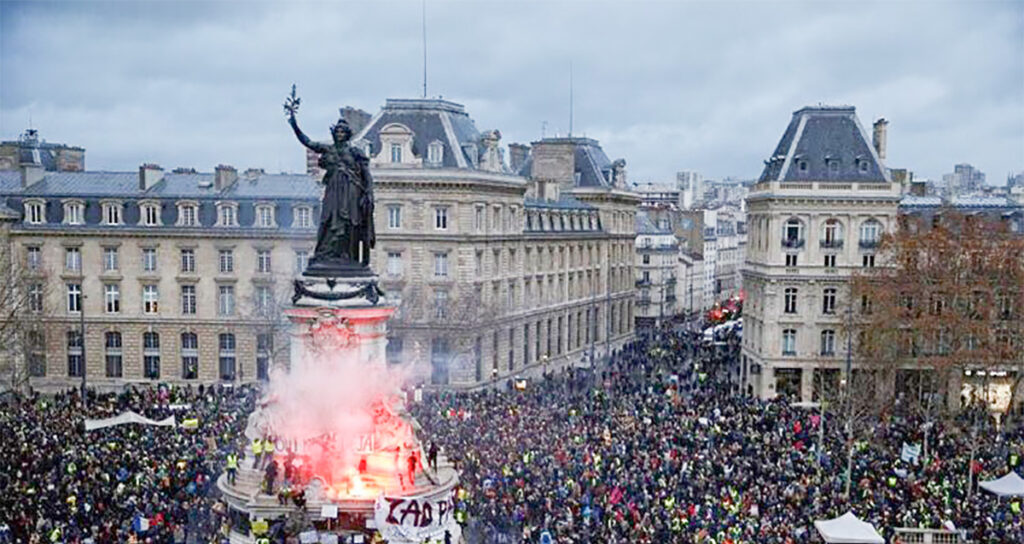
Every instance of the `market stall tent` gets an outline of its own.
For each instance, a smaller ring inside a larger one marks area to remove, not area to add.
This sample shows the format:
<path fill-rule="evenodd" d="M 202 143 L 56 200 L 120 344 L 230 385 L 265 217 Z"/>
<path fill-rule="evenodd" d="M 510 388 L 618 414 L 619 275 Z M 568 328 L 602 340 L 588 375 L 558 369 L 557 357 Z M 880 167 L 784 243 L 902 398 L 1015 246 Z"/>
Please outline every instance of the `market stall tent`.
<path fill-rule="evenodd" d="M 1024 496 L 1024 480 L 1015 472 L 1011 472 L 1000 478 L 995 480 L 980 482 L 979 485 L 982 489 L 1001 497 L 1016 496 Z"/>
<path fill-rule="evenodd" d="M 825 542 L 831 544 L 885 544 L 885 540 L 870 523 L 862 521 L 850 511 L 837 518 L 829 520 L 818 520 L 813 523 Z"/>

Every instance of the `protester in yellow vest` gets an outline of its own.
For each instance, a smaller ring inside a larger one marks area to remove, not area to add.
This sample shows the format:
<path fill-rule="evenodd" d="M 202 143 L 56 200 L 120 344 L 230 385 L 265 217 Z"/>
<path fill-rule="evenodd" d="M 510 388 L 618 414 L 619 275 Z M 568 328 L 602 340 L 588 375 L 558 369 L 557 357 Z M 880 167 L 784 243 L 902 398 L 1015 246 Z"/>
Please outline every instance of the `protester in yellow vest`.
<path fill-rule="evenodd" d="M 251 448 L 254 458 L 253 467 L 259 469 L 261 463 L 263 451 L 263 444 L 261 439 L 257 437 L 253 439 L 252 443 Z"/>
<path fill-rule="evenodd" d="M 235 485 L 236 481 L 238 465 L 238 456 L 233 452 L 227 454 L 226 461 L 226 466 L 228 477 L 229 482 L 231 485 Z"/>

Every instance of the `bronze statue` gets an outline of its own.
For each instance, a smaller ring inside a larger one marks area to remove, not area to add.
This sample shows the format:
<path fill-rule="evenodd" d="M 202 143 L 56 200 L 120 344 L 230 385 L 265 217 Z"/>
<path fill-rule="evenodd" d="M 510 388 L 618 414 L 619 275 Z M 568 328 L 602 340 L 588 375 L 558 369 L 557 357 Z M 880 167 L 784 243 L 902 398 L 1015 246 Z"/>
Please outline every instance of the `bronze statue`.
<path fill-rule="evenodd" d="M 285 112 L 298 140 L 306 147 L 319 154 L 319 166 L 325 170 L 322 182 L 325 187 L 322 203 L 317 241 L 314 254 L 305 273 L 311 276 L 340 276 L 369 274 L 370 250 L 375 245 L 373 183 L 369 168 L 369 160 L 360 150 L 350 145 L 352 130 L 343 117 L 331 129 L 333 143 L 314 142 L 299 129 L 295 115 L 300 102 L 293 84 L 291 93 L 284 105 Z"/>

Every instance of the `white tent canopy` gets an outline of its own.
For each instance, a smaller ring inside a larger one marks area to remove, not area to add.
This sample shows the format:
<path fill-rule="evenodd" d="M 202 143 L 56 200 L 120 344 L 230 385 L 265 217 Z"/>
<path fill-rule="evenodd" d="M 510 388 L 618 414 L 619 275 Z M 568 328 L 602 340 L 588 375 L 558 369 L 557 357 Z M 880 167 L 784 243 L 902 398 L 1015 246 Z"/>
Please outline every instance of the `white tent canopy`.
<path fill-rule="evenodd" d="M 826 543 L 845 544 L 885 544 L 885 540 L 874 528 L 871 524 L 860 520 L 850 511 L 839 517 L 831 520 L 818 520 L 813 523 Z"/>
<path fill-rule="evenodd" d="M 1024 496 L 1024 480 L 1015 472 L 1012 471 L 1001 478 L 994 480 L 980 482 L 979 485 L 982 489 L 1001 497 L 1012 496 Z"/>

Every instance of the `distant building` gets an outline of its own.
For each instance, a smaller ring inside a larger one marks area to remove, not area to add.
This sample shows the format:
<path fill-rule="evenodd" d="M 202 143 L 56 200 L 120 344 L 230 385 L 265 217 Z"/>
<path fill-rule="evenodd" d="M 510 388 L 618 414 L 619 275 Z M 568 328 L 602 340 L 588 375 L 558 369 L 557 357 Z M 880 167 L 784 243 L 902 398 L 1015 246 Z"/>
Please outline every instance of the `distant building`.
<path fill-rule="evenodd" d="M 689 209 L 698 206 L 704 202 L 705 185 L 703 177 L 699 172 L 691 171 L 679 171 L 676 176 L 676 183 L 681 195 L 681 201 L 680 205 L 682 209 Z"/>
<path fill-rule="evenodd" d="M 1010 189 L 1017 187 L 1021 187 L 1024 188 L 1024 170 L 1015 174 L 1009 174 L 1007 177 L 1007 188 Z"/>
<path fill-rule="evenodd" d="M 655 223 L 659 221 L 641 209 L 636 216 L 636 257 L 635 266 L 636 276 L 635 283 L 637 291 L 635 303 L 636 307 L 635 320 L 637 329 L 657 327 L 674 316 L 679 312 L 677 293 L 679 278 L 680 262 L 679 258 L 680 246 L 666 218 L 662 219 L 661 226 Z"/>
<path fill-rule="evenodd" d="M 35 163 L 41 165 L 44 171 L 51 172 L 80 172 L 85 170 L 85 148 L 63 144 L 51 143 L 39 139 L 38 131 L 34 129 L 29 129 L 17 140 L 0 142 L 0 171 L 17 171 L 21 163 Z"/>
<path fill-rule="evenodd" d="M 944 192 L 943 196 L 947 198 L 952 198 L 981 191 L 985 186 L 985 174 L 969 164 L 955 164 L 953 173 L 943 175 L 943 184 Z"/>

